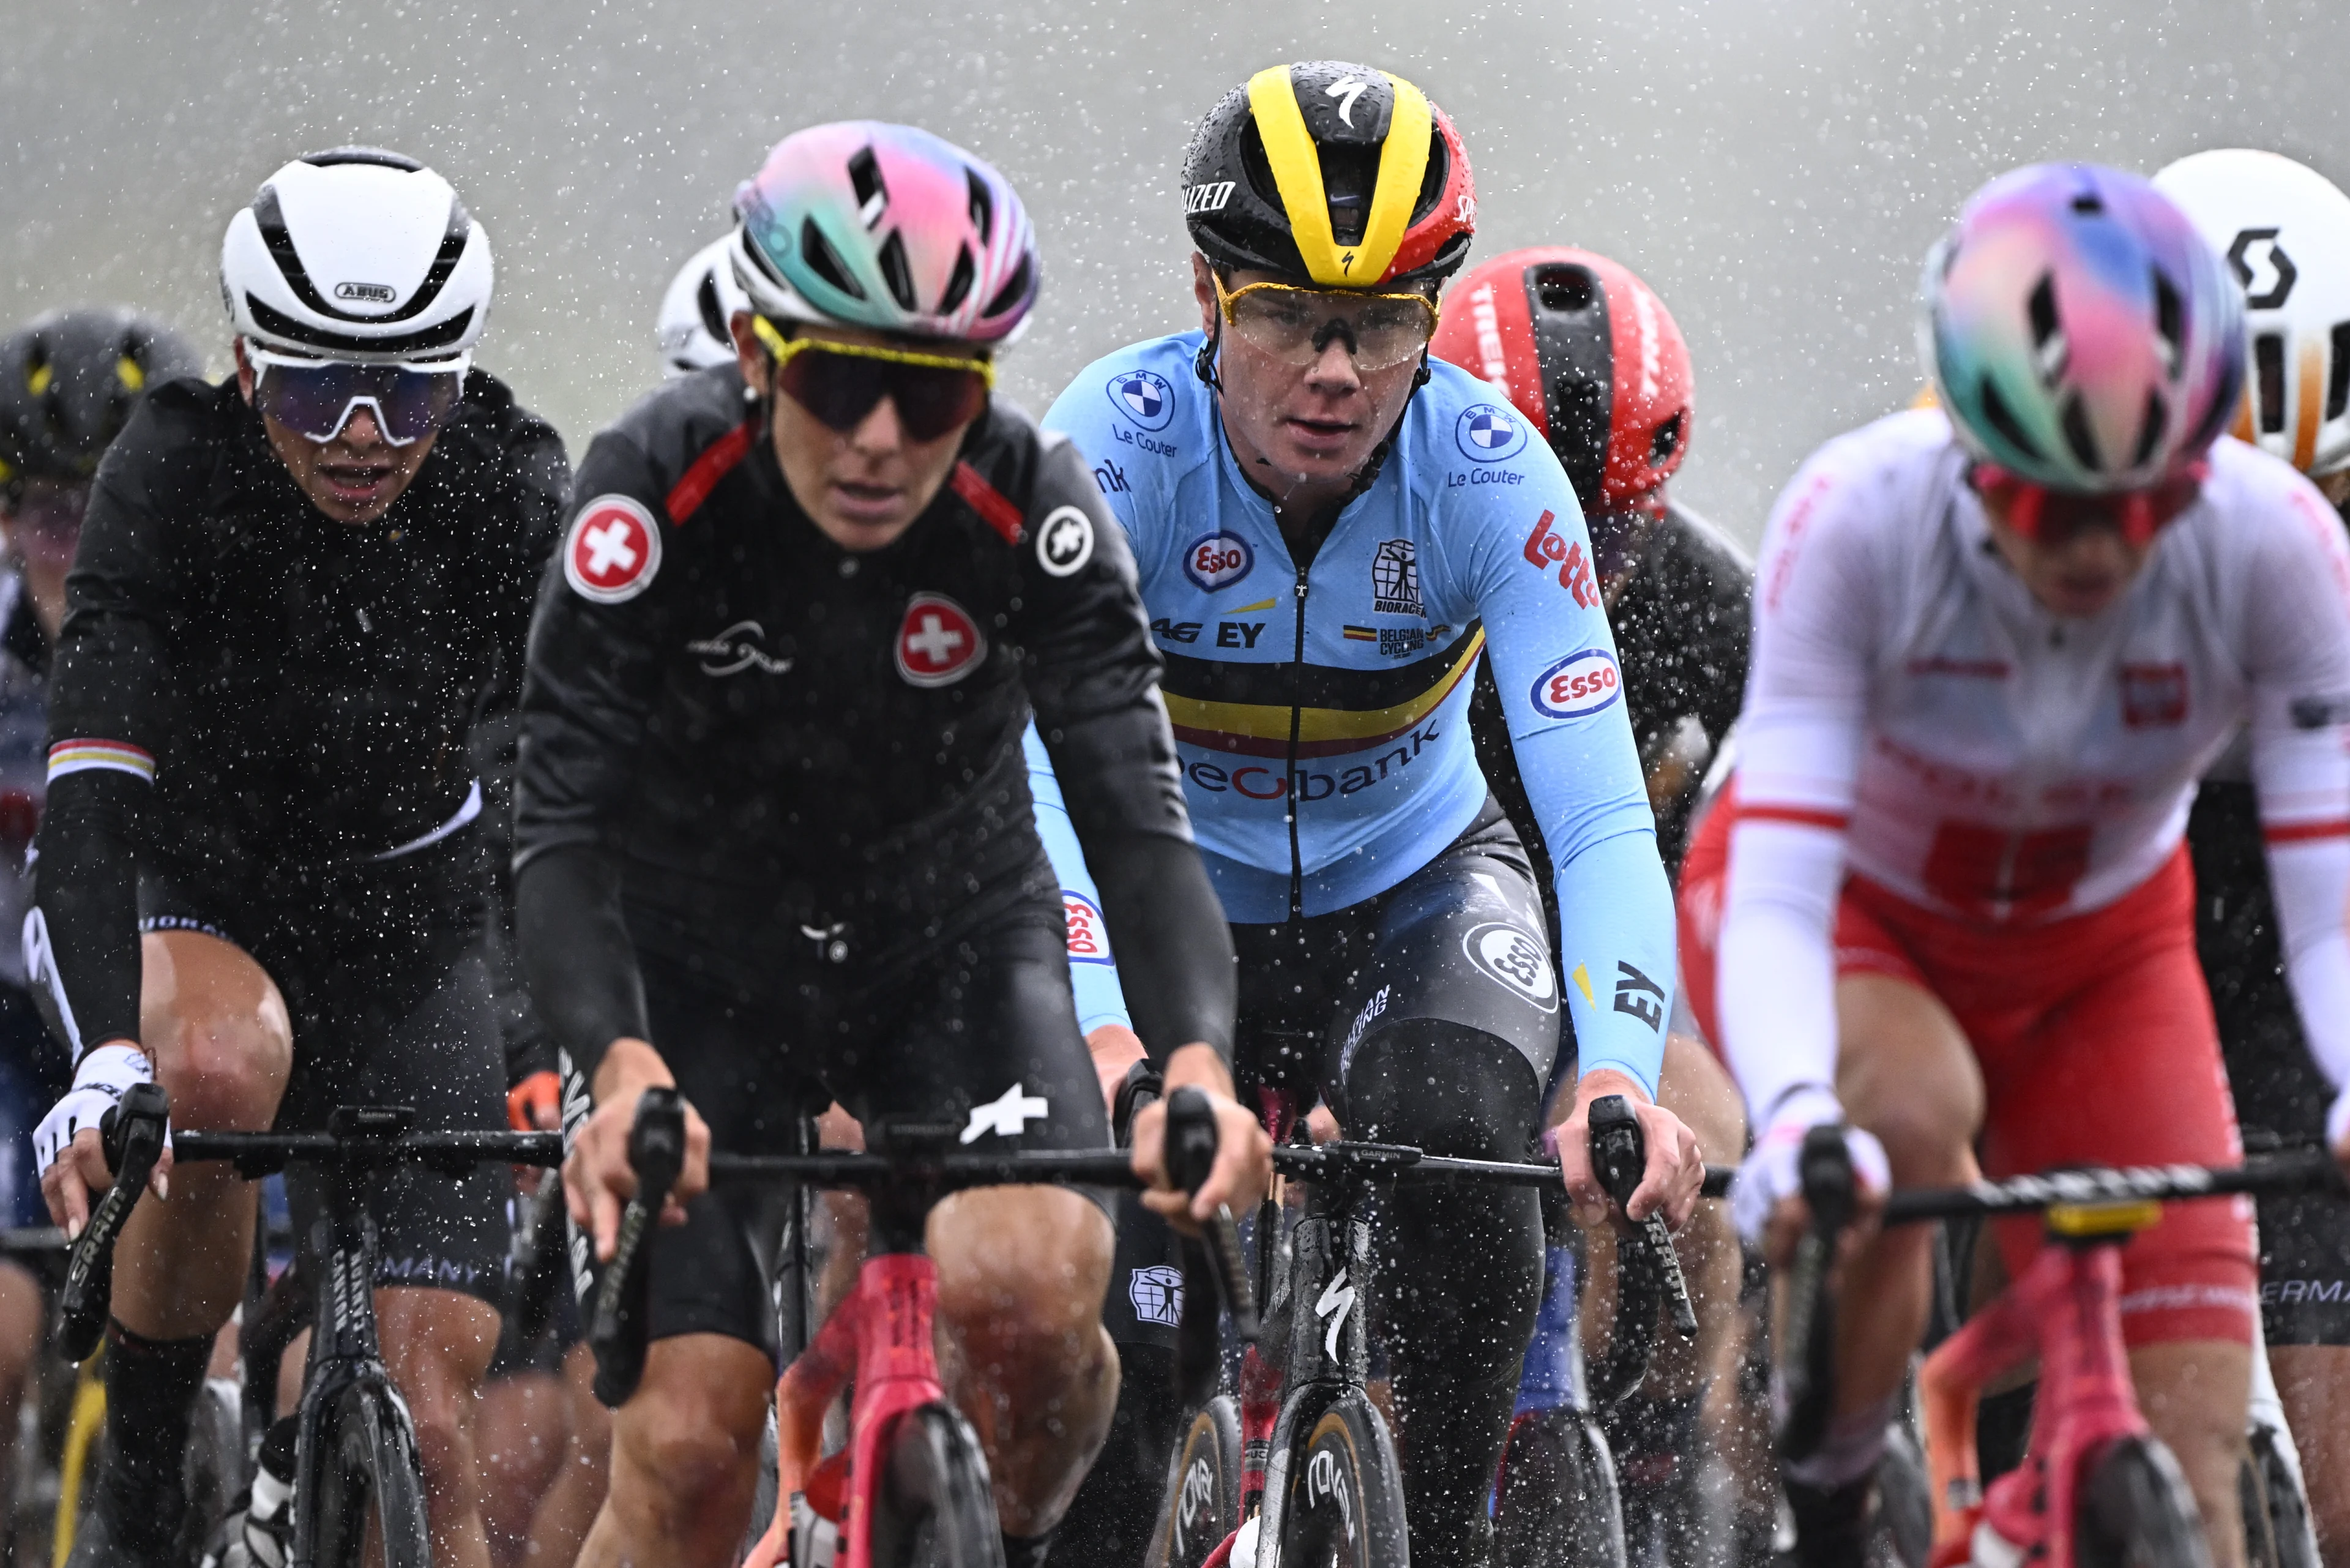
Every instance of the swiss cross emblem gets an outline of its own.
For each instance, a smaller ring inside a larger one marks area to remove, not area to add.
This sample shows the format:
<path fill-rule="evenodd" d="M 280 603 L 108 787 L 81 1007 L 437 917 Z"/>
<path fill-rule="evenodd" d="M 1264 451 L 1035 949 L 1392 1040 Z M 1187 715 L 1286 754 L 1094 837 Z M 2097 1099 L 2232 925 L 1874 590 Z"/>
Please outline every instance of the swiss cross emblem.
<path fill-rule="evenodd" d="M 959 680 L 986 655 L 986 642 L 975 620 L 958 603 L 942 595 L 924 592 L 915 595 L 909 604 L 896 639 L 896 665 L 900 677 L 914 686 L 927 688 L 945 686 Z"/>
<path fill-rule="evenodd" d="M 588 502 L 576 515 L 564 547 L 565 576 L 571 587 L 582 597 L 598 603 L 611 604 L 631 599 L 650 586 L 660 564 L 661 542 L 658 525 L 648 509 L 630 496 L 608 493 Z"/>

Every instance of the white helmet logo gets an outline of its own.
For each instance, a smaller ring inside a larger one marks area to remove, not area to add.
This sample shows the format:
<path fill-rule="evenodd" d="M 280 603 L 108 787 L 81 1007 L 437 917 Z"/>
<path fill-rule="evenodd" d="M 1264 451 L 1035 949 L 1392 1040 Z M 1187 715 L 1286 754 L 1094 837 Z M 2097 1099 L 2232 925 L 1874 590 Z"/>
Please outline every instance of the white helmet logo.
<path fill-rule="evenodd" d="M 396 291 L 390 286 L 375 283 L 343 281 L 336 286 L 334 292 L 338 299 L 347 301 L 382 304 L 391 303 L 396 298 Z"/>
<path fill-rule="evenodd" d="M 2298 277 L 2298 270 L 2277 240 L 2278 228 L 2246 229 L 2239 233 L 2227 253 L 2227 259 L 2245 290 L 2248 308 L 2266 310 L 2283 306 Z"/>
<path fill-rule="evenodd" d="M 1353 78 L 1347 78 L 1334 83 L 1324 89 L 1326 96 L 1340 99 L 1338 111 L 1342 122 L 1351 128 L 1351 111 L 1356 102 L 1367 89 L 1368 84 Z"/>

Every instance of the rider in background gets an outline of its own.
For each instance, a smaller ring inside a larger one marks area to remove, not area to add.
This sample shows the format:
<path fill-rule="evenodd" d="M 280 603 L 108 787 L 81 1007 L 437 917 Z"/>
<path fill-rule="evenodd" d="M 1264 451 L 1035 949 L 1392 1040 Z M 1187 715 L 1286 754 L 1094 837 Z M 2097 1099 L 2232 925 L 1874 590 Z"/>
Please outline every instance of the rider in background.
<path fill-rule="evenodd" d="M 0 569 L 0 934 L 18 931 L 33 899 L 27 857 L 46 791 L 47 691 L 53 653 L 66 605 L 65 587 L 99 460 L 148 386 L 202 372 L 201 358 L 182 337 L 151 319 L 123 309 L 89 308 L 49 313 L 0 338 L 0 537 L 5 537 L 5 566 Z M 71 1065 L 47 1031 L 30 994 L 20 946 L 0 940 L 0 1226 L 30 1226 L 46 1222 L 29 1136 L 44 1110 L 68 1085 Z M 13 1499 L 18 1403 L 27 1391 L 46 1324 L 42 1293 L 30 1271 L 0 1258 L 0 1499 Z"/>
<path fill-rule="evenodd" d="M 1828 443 L 1791 481 L 1765 532 L 1737 781 L 1702 824 L 1683 867 L 1683 937 L 1700 1022 L 1723 1044 L 1760 1134 L 1733 1198 L 1741 1224 L 1782 1259 L 1806 1222 L 1795 1158 L 1810 1127 L 1843 1125 L 1871 1207 L 1889 1185 L 1948 1185 L 1982 1171 L 1996 1177 L 2073 1164 L 2232 1163 L 2239 1145 L 2194 937 L 2192 878 L 2181 839 L 2195 779 L 2247 722 L 2293 986 L 2312 1045 L 2336 1083 L 2350 1075 L 2350 551 L 2332 506 L 2284 462 L 2218 434 L 2235 411 L 2245 353 L 2240 288 L 2181 213 L 2139 177 L 2086 164 L 2020 169 L 1979 191 L 1926 265 L 1921 345 L 1939 405 L 1892 416 Z M 2176 1205 L 2123 1251 L 2122 1324 L 2147 1416 L 2193 1487 L 2218 1565 L 2243 1560 L 2237 1488 L 2257 1300 L 2249 1209 L 2220 1199 Z M 1784 1469 L 1803 1563 L 1860 1563 L 1876 1457 L 1929 1306 L 1930 1234 L 1918 1226 L 1866 1235 L 1840 1285 L 1850 1303 L 1835 1372 L 1838 1405 L 1821 1449 Z M 2035 1220 L 1995 1228 L 2011 1276 L 2039 1245 Z M 2336 1097 L 2327 1127 L 2338 1153 L 2350 1156 L 2350 1098 Z M 1718 1008 L 1695 977 L 1709 971 L 1720 908 Z"/>
<path fill-rule="evenodd" d="M 2350 198 L 2316 171 L 2274 153 L 2241 149 L 2205 151 L 2173 163 L 2154 177 L 2155 186 L 2178 203 L 2245 286 L 2251 365 L 2235 434 L 2301 469 L 2337 509 L 2350 508 Z M 2331 1090 L 2303 1038 L 2284 963 L 2248 753 L 2234 745 L 2205 777 L 2187 828 L 2197 887 L 2199 942 L 2218 1018 L 2221 1048 L 2248 1150 L 2323 1140 Z M 2329 1562 L 2350 1562 L 2350 1210 L 2330 1194 L 2268 1196 L 2258 1200 L 2262 1321 L 2274 1382 L 2302 1465 L 2320 1549 Z"/>
<path fill-rule="evenodd" d="M 504 1070 L 480 927 L 488 889 L 475 826 L 483 801 L 466 742 L 495 671 L 520 659 L 538 566 L 555 534 L 569 472 L 557 436 L 470 361 L 492 297 L 490 244 L 444 179 L 408 159 L 374 149 L 338 149 L 287 163 L 229 223 L 221 261 L 238 374 L 217 388 L 185 378 L 151 389 L 99 467 L 68 589 L 50 705 L 47 810 L 26 946 L 37 996 L 77 1063 L 73 1085 L 36 1134 L 52 1216 L 77 1231 L 107 1178 L 99 1120 L 131 1084 L 160 1079 L 180 1127 L 320 1128 L 339 1103 L 411 1105 L 422 1127 L 499 1127 Z M 119 1247 L 108 1342 L 107 1464 L 76 1537 L 75 1564 L 165 1563 L 184 1508 L 181 1476 L 190 1415 L 213 1336 L 239 1303 L 252 1251 L 253 1189 L 223 1166 L 171 1171 L 166 1156 L 154 1184 L 171 1200 L 139 1206 Z M 417 1422 L 435 1558 L 461 1568 L 484 1564 L 471 1417 L 495 1335 L 505 1239 L 500 1172 L 453 1178 L 419 1169 L 378 1183 L 379 1303 L 386 1361 Z M 316 1183 L 289 1176 L 297 1238 L 318 1210 Z"/>
<path fill-rule="evenodd" d="M 1752 563 L 1731 540 L 1667 493 L 1694 434 L 1693 374 L 1686 342 L 1664 303 L 1628 268 L 1584 250 L 1550 246 L 1508 253 L 1469 271 L 1454 286 L 1431 350 L 1501 388 L 1555 453 L 1575 492 L 1592 540 L 1596 574 L 1622 660 L 1624 696 L 1668 872 L 1678 869 L 1685 823 L 1702 770 L 1734 722 L 1746 673 Z M 1643 1386 L 1606 1414 L 1605 1429 L 1625 1495 L 1626 1519 L 1665 1508 L 1683 1531 L 1697 1525 L 1698 1431 L 1709 1377 L 1737 1324 L 1742 1259 L 1724 1202 L 1705 1201 L 1676 1239 L 1701 1325 L 1694 1345 L 1666 1337 Z M 1718 1158 L 1743 1149 L 1746 1127 L 1735 1085 L 1678 1008 L 1665 1042 L 1658 1102 L 1682 1118 Z M 1509 739 L 1505 711 L 1489 663 L 1480 665 L 1471 714 L 1481 767 L 1524 844 L 1539 886 L 1548 893 L 1553 871 Z M 1553 1369 L 1565 1345 L 1530 1349 L 1521 1408 L 1561 1382 Z M 1551 1247 L 1546 1293 L 1575 1289 L 1573 1254 Z M 1595 1232 L 1590 1282 L 1613 1278 L 1605 1233 Z M 1584 1314 L 1586 1338 L 1604 1331 L 1605 1314 Z M 1575 1321 L 1570 1301 L 1543 1320 Z M 1574 1060 L 1572 1034 L 1562 1039 L 1562 1067 Z"/>
<path fill-rule="evenodd" d="M 1196 129 L 1181 176 L 1201 330 L 1129 347 L 1084 370 L 1046 416 L 1084 451 L 1136 552 L 1191 811 L 1241 959 L 1238 1059 L 1244 1080 L 1325 1099 L 1348 1135 L 1486 1158 L 1522 1158 L 1535 1139 L 1565 1004 L 1584 1044 L 1583 1078 L 1559 1147 L 1575 1200 L 1596 1218 L 1608 1207 L 1589 1172 L 1585 1128 L 1592 1098 L 1621 1094 L 1639 1107 L 1651 1164 L 1632 1209 L 1685 1219 L 1701 1173 L 1689 1129 L 1651 1102 L 1675 977 L 1669 903 L 1580 507 L 1555 458 L 1482 382 L 1427 355 L 1442 284 L 1466 258 L 1476 205 L 1467 154 L 1451 122 L 1412 84 L 1384 71 L 1329 61 L 1269 67 L 1222 99 Z M 1485 1561 L 1492 1533 L 1485 1506 L 1539 1298 L 1544 1251 L 1535 1195 L 1399 1190 L 1381 1210 L 1375 1317 L 1391 1358 L 1412 1560 L 1433 1568 Z M 1541 828 L 1555 859 L 1565 954 L 1555 966 L 1542 901 L 1523 846 L 1479 771 L 1467 723 L 1471 673 L 1489 641 Z"/>
<path fill-rule="evenodd" d="M 750 309 L 749 299 L 733 277 L 731 260 L 733 239 L 731 234 L 709 244 L 688 259 L 668 286 L 660 300 L 655 328 L 665 377 L 671 379 L 736 362 L 730 325 L 734 317 Z"/>

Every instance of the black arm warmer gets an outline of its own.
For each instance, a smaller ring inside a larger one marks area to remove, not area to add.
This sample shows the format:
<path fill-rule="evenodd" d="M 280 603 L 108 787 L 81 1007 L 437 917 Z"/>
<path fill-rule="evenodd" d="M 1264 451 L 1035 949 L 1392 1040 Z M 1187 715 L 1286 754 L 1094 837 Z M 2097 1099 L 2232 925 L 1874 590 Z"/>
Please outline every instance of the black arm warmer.
<path fill-rule="evenodd" d="M 141 972 L 137 896 L 136 818 L 152 785 L 119 770 L 94 768 L 67 774 L 49 785 L 38 839 L 41 851 L 36 870 L 37 940 L 47 950 L 28 952 L 35 968 L 29 978 L 45 1017 L 77 1060 L 85 1050 L 111 1039 L 138 1039 Z"/>
<path fill-rule="evenodd" d="M 1209 1044 L 1230 1066 L 1237 991 L 1235 961 L 1228 924 L 1197 849 L 1191 841 L 1167 834 L 1131 832 L 1105 836 L 1086 845 L 1087 868 L 1095 877 L 1124 995 L 1136 1029 L 1154 1063 L 1162 1065 L 1172 1051 L 1195 1041 Z"/>
<path fill-rule="evenodd" d="M 604 1054 L 616 1038 L 648 1038 L 649 1028 L 640 972 L 621 910 L 619 868 L 609 852 L 592 846 L 567 846 L 529 857 L 515 874 L 516 926 L 523 967 L 539 1017 L 577 1071 L 590 1083 Z"/>

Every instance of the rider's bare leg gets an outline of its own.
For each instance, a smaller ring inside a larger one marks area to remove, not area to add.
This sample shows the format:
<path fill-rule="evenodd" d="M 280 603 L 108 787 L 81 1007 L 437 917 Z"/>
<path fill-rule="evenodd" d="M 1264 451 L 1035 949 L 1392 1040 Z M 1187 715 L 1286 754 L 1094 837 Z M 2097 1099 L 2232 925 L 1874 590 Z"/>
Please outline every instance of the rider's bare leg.
<path fill-rule="evenodd" d="M 479 1299 L 449 1290 L 387 1286 L 375 1294 L 385 1366 L 407 1404 L 416 1429 L 434 1563 L 452 1568 L 488 1568 L 489 1558 L 482 1523 L 473 1429 L 474 1410 L 499 1334 L 499 1313 Z"/>
<path fill-rule="evenodd" d="M 706 1333 L 674 1336 L 651 1343 L 639 1390 L 613 1417 L 608 1494 L 578 1556 L 578 1568 L 724 1568 L 733 1563 L 749 1519 L 756 1481 L 757 1459 L 775 1368 L 764 1351 L 739 1339 Z"/>
<path fill-rule="evenodd" d="M 2350 1563 L 2350 1349 L 2331 1345 L 2271 1345 L 2268 1357 L 2300 1456 L 2321 1558 L 2328 1563 Z"/>
<path fill-rule="evenodd" d="M 579 1558 L 582 1545 L 608 1492 L 612 1417 L 592 1392 L 594 1366 L 592 1355 L 585 1342 L 572 1346 L 564 1356 L 563 1377 L 570 1411 L 568 1441 L 556 1477 L 541 1500 L 532 1520 L 522 1560 L 523 1568 L 568 1568 Z"/>
<path fill-rule="evenodd" d="M 2129 1354 L 2132 1378 L 2148 1424 L 2177 1459 L 2194 1494 L 2203 1521 L 2214 1568 L 2244 1568 L 2245 1541 L 2238 1489 L 2247 1417 L 2251 1352 L 2249 1346 L 2227 1341 L 2182 1341 L 2141 1346 Z"/>

